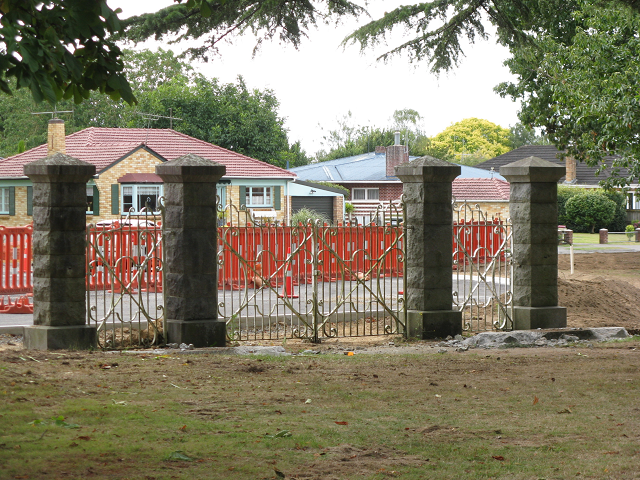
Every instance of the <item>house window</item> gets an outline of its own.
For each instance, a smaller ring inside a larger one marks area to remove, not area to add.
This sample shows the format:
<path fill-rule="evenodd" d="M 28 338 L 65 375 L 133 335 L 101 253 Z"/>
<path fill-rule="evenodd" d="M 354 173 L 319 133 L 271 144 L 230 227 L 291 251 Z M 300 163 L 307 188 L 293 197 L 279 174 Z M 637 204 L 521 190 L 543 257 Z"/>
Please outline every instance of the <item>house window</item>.
<path fill-rule="evenodd" d="M 247 207 L 269 207 L 273 205 L 273 196 L 272 187 L 247 187 L 246 196 L 247 194 Z"/>
<path fill-rule="evenodd" d="M 94 187 L 90 185 L 86 185 L 86 213 L 89 214 L 93 214 L 94 206 Z"/>
<path fill-rule="evenodd" d="M 6 215 L 10 215 L 10 187 L 0 188 L 0 214 Z"/>
<path fill-rule="evenodd" d="M 379 188 L 352 188 L 352 200 L 356 201 L 379 200 Z"/>
<path fill-rule="evenodd" d="M 122 185 L 122 211 L 124 214 L 129 213 L 140 213 L 144 212 L 149 213 L 158 213 L 158 202 L 161 195 L 162 197 L 162 185 L 152 185 L 147 184 L 143 185 Z"/>

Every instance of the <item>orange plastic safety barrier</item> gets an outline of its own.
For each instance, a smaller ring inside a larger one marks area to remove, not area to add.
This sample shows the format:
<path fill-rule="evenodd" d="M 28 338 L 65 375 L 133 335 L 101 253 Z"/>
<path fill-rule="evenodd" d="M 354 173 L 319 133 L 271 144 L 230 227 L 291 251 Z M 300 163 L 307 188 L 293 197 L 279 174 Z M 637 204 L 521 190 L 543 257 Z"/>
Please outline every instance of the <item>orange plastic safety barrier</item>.
<path fill-rule="evenodd" d="M 0 294 L 28 293 L 33 291 L 32 258 L 32 239 L 33 229 L 31 225 L 21 227 L 8 227 L 0 226 L 0 263 L 1 267 L 0 282 Z"/>

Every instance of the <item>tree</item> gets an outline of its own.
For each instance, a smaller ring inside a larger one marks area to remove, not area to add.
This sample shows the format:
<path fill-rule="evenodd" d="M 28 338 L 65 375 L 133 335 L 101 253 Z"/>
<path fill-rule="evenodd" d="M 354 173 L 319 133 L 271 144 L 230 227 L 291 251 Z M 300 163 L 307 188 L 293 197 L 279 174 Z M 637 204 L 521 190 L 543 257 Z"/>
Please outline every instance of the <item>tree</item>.
<path fill-rule="evenodd" d="M 541 135 L 537 133 L 535 129 L 529 127 L 521 123 L 517 123 L 516 125 L 510 127 L 510 149 L 516 149 L 526 145 L 548 145 L 551 143 L 546 135 Z"/>
<path fill-rule="evenodd" d="M 297 47 L 306 35 L 306 29 L 320 21 L 327 21 L 331 18 L 349 15 L 357 16 L 365 13 L 363 8 L 347 0 L 324 0 L 313 2 L 306 0 L 213 0 L 174 0 L 179 4 L 168 7 L 157 12 L 130 18 L 124 21 L 126 38 L 135 42 L 140 42 L 150 39 L 163 40 L 168 36 L 172 38 L 170 43 L 185 40 L 198 40 L 198 45 L 187 49 L 185 53 L 188 57 L 208 60 L 208 56 L 216 51 L 217 44 L 234 33 L 240 33 L 250 30 L 258 37 L 257 49 L 263 40 L 278 37 L 280 41 L 290 43 Z"/>
<path fill-rule="evenodd" d="M 125 72 L 134 91 L 138 93 L 149 92 L 168 82 L 175 77 L 180 76 L 192 80 L 194 73 L 193 67 L 175 56 L 173 51 L 160 48 L 154 51 L 146 49 L 137 51 L 129 50 L 123 50 L 123 59 L 125 66 Z"/>
<path fill-rule="evenodd" d="M 474 118 L 469 118 L 456 123 L 441 132 L 431 139 L 431 148 L 443 150 L 458 163 L 469 165 L 474 165 L 485 160 L 510 151 L 510 131 L 486 120 Z"/>
<path fill-rule="evenodd" d="M 338 127 L 330 131 L 323 138 L 322 144 L 329 149 L 316 152 L 316 160 L 324 161 L 358 155 L 374 151 L 375 147 L 393 145 L 395 141 L 395 131 L 401 131 L 401 143 L 409 146 L 409 155 L 426 155 L 425 151 L 429 149 L 429 141 L 419 129 L 419 122 L 422 118 L 417 111 L 410 109 L 395 110 L 391 119 L 391 125 L 384 128 L 355 125 L 351 111 L 338 120 Z"/>
<path fill-rule="evenodd" d="M 640 139 L 637 134 L 640 117 L 636 86 L 640 80 L 640 40 L 637 35 L 640 28 L 640 14 L 624 6 L 594 5 L 584 2 L 573 15 L 575 26 L 572 38 L 557 38 L 550 32 L 542 32 L 531 47 L 512 51 L 513 57 L 509 62 L 509 67 L 518 77 L 518 82 L 501 84 L 497 89 L 502 95 L 522 99 L 521 121 L 543 128 L 553 142 L 578 160 L 604 169 L 603 156 L 618 155 L 604 185 L 622 185 L 630 183 L 640 176 Z M 622 179 L 617 170 L 622 166 L 629 168 L 630 174 Z"/>
<path fill-rule="evenodd" d="M 392 117 L 393 121 L 393 129 L 399 131 L 402 136 L 402 143 L 408 146 L 414 144 L 421 135 L 419 128 L 419 124 L 422 118 L 416 110 L 410 109 L 395 110 Z"/>
<path fill-rule="evenodd" d="M 0 90 L 8 94 L 19 88 L 28 88 L 36 102 L 46 100 L 53 104 L 63 99 L 73 99 L 77 104 L 89 97 L 90 91 L 99 91 L 117 99 L 121 98 L 130 103 L 136 101 L 123 73 L 124 67 L 121 57 L 121 51 L 111 36 L 122 29 L 116 13 L 108 7 L 105 0 L 3 0 L 0 5 Z"/>
<path fill-rule="evenodd" d="M 310 161 L 298 142 L 289 146 L 284 120 L 278 114 L 279 102 L 271 90 L 250 90 L 241 78 L 237 84 L 223 84 L 194 73 L 188 64 L 174 57 L 172 53 L 161 50 L 157 52 L 126 52 L 124 59 L 138 88 L 135 92 L 140 104 L 135 108 L 94 92 L 79 106 L 66 101 L 57 104 L 58 110 L 73 110 L 73 114 L 61 114 L 65 120 L 67 134 L 89 127 L 148 127 L 149 123 L 138 112 L 166 116 L 171 108 L 174 117 L 183 119 L 170 124 L 170 119 L 159 119 L 153 123 L 153 127 L 174 129 L 197 138 L 282 167 L 304 165 Z M 0 103 L 0 155 L 6 156 L 18 153 L 20 140 L 29 149 L 46 142 L 48 116 L 30 114 L 43 110 L 35 104 L 26 90 L 22 89 Z M 153 64 L 162 66 L 163 72 L 158 73 L 152 68 Z"/>
<path fill-rule="evenodd" d="M 271 90 L 250 90 L 240 76 L 236 84 L 220 84 L 217 79 L 209 79 L 201 75 L 195 75 L 193 81 L 181 76 L 176 77 L 153 90 L 139 96 L 139 107 L 143 112 L 160 116 L 165 115 L 171 108 L 174 116 L 183 120 L 174 121 L 173 128 L 186 134 L 240 153 L 284 168 L 288 159 L 290 167 L 306 164 L 306 157 L 298 146 L 290 150 L 283 119 L 278 114 L 279 102 Z M 169 128 L 170 120 L 160 118 L 153 124 L 157 128 Z M 145 120 L 139 117 L 130 122 L 130 126 L 144 126 Z"/>
<path fill-rule="evenodd" d="M 599 192 L 588 191 L 571 197 L 567 200 L 565 205 L 566 215 L 570 224 L 586 229 L 593 233 L 596 226 L 607 226 L 614 220 L 616 211 L 616 203 Z"/>

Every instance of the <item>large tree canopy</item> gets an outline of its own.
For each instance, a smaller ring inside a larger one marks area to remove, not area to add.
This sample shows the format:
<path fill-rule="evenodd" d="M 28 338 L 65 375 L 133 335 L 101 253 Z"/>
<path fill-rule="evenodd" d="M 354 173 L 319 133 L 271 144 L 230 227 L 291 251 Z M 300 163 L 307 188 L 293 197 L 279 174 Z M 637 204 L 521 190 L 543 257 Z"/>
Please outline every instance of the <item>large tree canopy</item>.
<path fill-rule="evenodd" d="M 579 160 L 604 168 L 603 156 L 617 155 L 612 170 L 606 172 L 608 177 L 604 183 L 621 185 L 631 183 L 640 176 L 640 109 L 637 85 L 640 81 L 640 15 L 626 6 L 595 6 L 583 1 L 580 11 L 574 11 L 575 33 L 569 41 L 557 38 L 548 32 L 541 32 L 532 47 L 512 50 L 513 57 L 507 62 L 512 72 L 517 75 L 517 81 L 500 85 L 497 90 L 503 95 L 522 100 L 521 120 L 527 124 L 543 127 L 551 140 Z M 619 166 L 626 166 L 631 174 L 622 178 L 617 175 Z"/>
<path fill-rule="evenodd" d="M 51 103 L 72 98 L 78 103 L 89 97 L 91 90 L 109 94 L 114 99 L 122 98 L 128 102 L 134 102 L 133 94 L 122 72 L 124 68 L 119 47 L 109 38 L 121 29 L 117 15 L 107 5 L 105 0 L 1 0 L 0 5 L 0 90 L 10 94 L 13 88 L 29 88 L 34 99 L 39 102 L 45 99 Z"/>
<path fill-rule="evenodd" d="M 511 150 L 511 131 L 487 120 L 475 118 L 468 118 L 454 124 L 432 138 L 431 143 L 433 149 L 447 152 L 447 158 L 451 158 L 457 163 L 468 165 L 474 165 L 480 162 L 505 153 Z"/>
<path fill-rule="evenodd" d="M 192 58 L 208 59 L 208 55 L 215 51 L 217 44 L 231 34 L 248 30 L 254 33 L 258 39 L 258 45 L 262 40 L 277 37 L 282 41 L 298 46 L 310 25 L 315 25 L 319 21 L 326 21 L 331 17 L 340 17 L 346 15 L 358 15 L 364 13 L 364 9 L 348 0 L 323 0 L 314 2 L 307 0 L 174 0 L 177 4 L 153 13 L 132 17 L 124 21 L 126 31 L 125 36 L 130 40 L 137 42 L 153 38 L 159 41 L 169 35 L 172 43 L 187 39 L 198 39 L 198 46 L 187 49 L 185 53 Z"/>
<path fill-rule="evenodd" d="M 193 72 L 189 65 L 175 57 L 172 52 L 160 50 L 156 52 L 143 51 L 137 52 L 125 51 L 124 60 L 128 74 L 135 79 L 135 94 L 139 102 L 135 108 L 94 92 L 81 105 L 73 105 L 69 100 L 57 104 L 58 110 L 74 110 L 63 115 L 68 134 L 90 126 L 103 127 L 148 127 L 150 121 L 139 113 L 149 114 L 155 119 L 151 123 L 154 128 L 171 128 L 186 134 L 282 167 L 306 164 L 309 160 L 299 143 L 289 144 L 283 118 L 278 114 L 279 102 L 271 90 L 250 89 L 241 78 L 235 83 L 224 84 Z M 22 89 L 0 102 L 0 156 L 8 156 L 46 142 L 48 116 L 30 114 L 42 110 L 33 101 L 28 91 Z M 171 113 L 174 119 L 163 118 Z"/>
<path fill-rule="evenodd" d="M 37 102 L 46 100 L 53 104 L 63 99 L 74 99 L 76 104 L 89 97 L 94 90 L 131 103 L 136 102 L 132 90 L 123 73 L 122 53 L 116 42 L 124 32 L 123 26 L 129 39 L 140 41 L 152 37 L 160 39 L 167 35 L 177 34 L 177 41 L 191 38 L 200 40 L 201 44 L 188 50 L 189 54 L 203 58 L 214 49 L 217 42 L 231 33 L 250 29 L 262 39 L 277 36 L 282 40 L 298 45 L 308 27 L 331 16 L 356 15 L 362 13 L 363 9 L 347 0 L 325 0 L 313 3 L 305 0 L 175 0 L 177 5 L 166 8 L 157 13 L 144 15 L 121 22 L 105 0 L 0 0 L 0 91 L 10 94 L 17 89 L 28 88 Z"/>

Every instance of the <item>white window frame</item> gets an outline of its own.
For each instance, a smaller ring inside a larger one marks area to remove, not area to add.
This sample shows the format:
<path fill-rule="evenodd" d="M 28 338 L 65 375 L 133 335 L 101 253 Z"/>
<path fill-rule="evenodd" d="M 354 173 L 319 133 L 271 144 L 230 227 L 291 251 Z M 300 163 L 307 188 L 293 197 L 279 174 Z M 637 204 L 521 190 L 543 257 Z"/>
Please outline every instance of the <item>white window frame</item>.
<path fill-rule="evenodd" d="M 121 210 L 122 214 L 132 213 L 136 214 L 140 214 L 144 205 L 137 204 L 144 194 L 145 193 L 138 193 L 145 188 L 152 188 L 157 189 L 156 198 L 156 209 L 158 204 L 158 200 L 163 194 L 163 184 L 153 184 L 144 183 L 140 184 L 122 184 L 120 189 L 121 193 Z M 125 196 L 131 196 L 131 202 L 125 202 Z M 157 214 L 159 213 L 159 209 L 153 212 L 145 212 L 150 214 L 152 213 Z M 128 195 L 128 189 L 131 188 L 131 195 Z M 146 194 L 150 196 L 155 194 Z"/>
<path fill-rule="evenodd" d="M 86 198 L 87 196 L 86 205 L 86 214 L 93 214 L 93 208 L 89 209 L 89 197 L 91 197 L 92 198 L 91 203 L 93 206 L 94 187 L 93 185 L 87 185 L 86 188 Z"/>
<path fill-rule="evenodd" d="M 271 186 L 246 186 L 246 208 L 272 208 L 274 205 L 274 188 Z M 254 195 L 258 198 L 258 194 L 257 190 L 262 189 L 262 194 L 261 196 L 265 199 L 263 203 L 253 203 Z"/>
<path fill-rule="evenodd" d="M 351 197 L 351 201 L 356 202 L 364 202 L 379 201 L 380 197 L 380 188 L 352 188 Z M 356 191 L 357 191 L 365 197 L 363 198 L 356 199 Z"/>
<path fill-rule="evenodd" d="M 0 215 L 10 215 L 10 187 L 0 187 Z"/>

